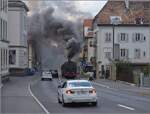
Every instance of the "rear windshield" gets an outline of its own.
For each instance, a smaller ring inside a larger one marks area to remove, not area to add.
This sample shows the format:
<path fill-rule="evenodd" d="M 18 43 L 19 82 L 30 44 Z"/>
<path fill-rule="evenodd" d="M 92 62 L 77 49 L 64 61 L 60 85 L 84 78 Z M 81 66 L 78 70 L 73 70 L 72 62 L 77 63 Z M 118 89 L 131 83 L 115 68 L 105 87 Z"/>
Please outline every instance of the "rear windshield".
<path fill-rule="evenodd" d="M 91 84 L 88 82 L 70 82 L 69 85 L 69 87 L 91 87 Z"/>

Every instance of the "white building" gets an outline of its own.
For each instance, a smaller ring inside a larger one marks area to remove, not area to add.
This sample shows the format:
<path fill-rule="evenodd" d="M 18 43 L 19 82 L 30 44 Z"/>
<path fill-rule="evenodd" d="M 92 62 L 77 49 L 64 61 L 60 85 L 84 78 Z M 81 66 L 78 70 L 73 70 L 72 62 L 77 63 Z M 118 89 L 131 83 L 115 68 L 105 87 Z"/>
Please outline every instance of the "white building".
<path fill-rule="evenodd" d="M 116 25 L 108 24 L 98 24 L 97 39 L 97 46 L 96 53 L 97 63 L 100 63 L 99 69 L 101 72 L 102 64 L 106 69 L 107 65 L 108 67 L 112 61 L 116 59 L 127 61 L 134 64 L 149 64 L 150 62 L 150 25 L 148 24 L 120 24 Z M 113 54 L 113 52 L 114 53 L 114 57 Z"/>
<path fill-rule="evenodd" d="M 8 44 L 9 44 L 7 32 L 7 24 L 8 26 L 7 21 L 8 23 L 7 18 L 8 2 L 7 0 L 0 0 L 0 80 L 2 75 L 2 77 L 3 77 L 9 74 L 9 70 L 8 72 L 9 67 L 8 60 Z"/>
<path fill-rule="evenodd" d="M 28 56 L 27 39 L 27 12 L 29 11 L 28 8 L 25 3 L 19 0 L 9 0 L 8 5 L 9 3 L 8 16 L 8 20 L 9 24 L 8 31 L 9 32 L 8 36 L 10 40 L 9 51 L 9 60 L 10 68 L 13 69 L 23 69 L 27 67 L 28 67 Z"/>

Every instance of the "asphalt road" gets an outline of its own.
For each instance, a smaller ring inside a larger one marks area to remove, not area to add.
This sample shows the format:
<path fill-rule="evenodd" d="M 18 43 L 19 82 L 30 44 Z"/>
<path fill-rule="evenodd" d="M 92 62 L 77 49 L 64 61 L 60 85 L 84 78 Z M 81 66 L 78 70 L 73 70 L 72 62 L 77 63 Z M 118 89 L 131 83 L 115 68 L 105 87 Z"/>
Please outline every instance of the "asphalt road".
<path fill-rule="evenodd" d="M 82 104 L 78 104 L 72 105 L 68 107 L 62 107 L 62 105 L 57 102 L 57 92 L 58 80 L 55 80 L 51 81 L 39 81 L 33 85 L 32 85 L 31 89 L 34 94 L 38 99 L 45 107 L 50 113 L 50 114 L 65 113 L 72 114 L 70 113 L 77 114 L 82 114 L 87 113 L 91 114 L 108 113 L 150 113 L 150 98 L 139 96 L 141 95 L 132 94 L 120 90 L 114 89 L 109 88 L 100 86 L 97 84 L 93 84 L 97 91 L 98 95 L 98 105 L 99 106 L 95 107 L 88 105 Z"/>

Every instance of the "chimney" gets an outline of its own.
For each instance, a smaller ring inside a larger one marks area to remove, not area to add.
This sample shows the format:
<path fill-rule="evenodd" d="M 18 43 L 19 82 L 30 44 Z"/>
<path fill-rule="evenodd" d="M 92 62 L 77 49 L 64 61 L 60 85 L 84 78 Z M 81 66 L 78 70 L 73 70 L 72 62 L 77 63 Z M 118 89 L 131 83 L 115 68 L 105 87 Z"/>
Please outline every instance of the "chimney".
<path fill-rule="evenodd" d="M 129 0 L 125 0 L 125 4 L 127 9 L 129 9 Z"/>

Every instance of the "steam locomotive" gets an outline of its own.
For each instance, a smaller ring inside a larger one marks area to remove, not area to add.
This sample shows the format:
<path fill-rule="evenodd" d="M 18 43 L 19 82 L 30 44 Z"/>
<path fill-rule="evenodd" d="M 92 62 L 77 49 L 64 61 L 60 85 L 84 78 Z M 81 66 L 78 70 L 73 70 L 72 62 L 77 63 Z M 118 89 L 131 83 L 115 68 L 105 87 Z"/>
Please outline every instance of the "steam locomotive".
<path fill-rule="evenodd" d="M 68 61 L 61 65 L 61 73 L 63 78 L 70 79 L 75 79 L 77 76 L 77 64 L 74 62 L 70 60 L 68 60 Z"/>

